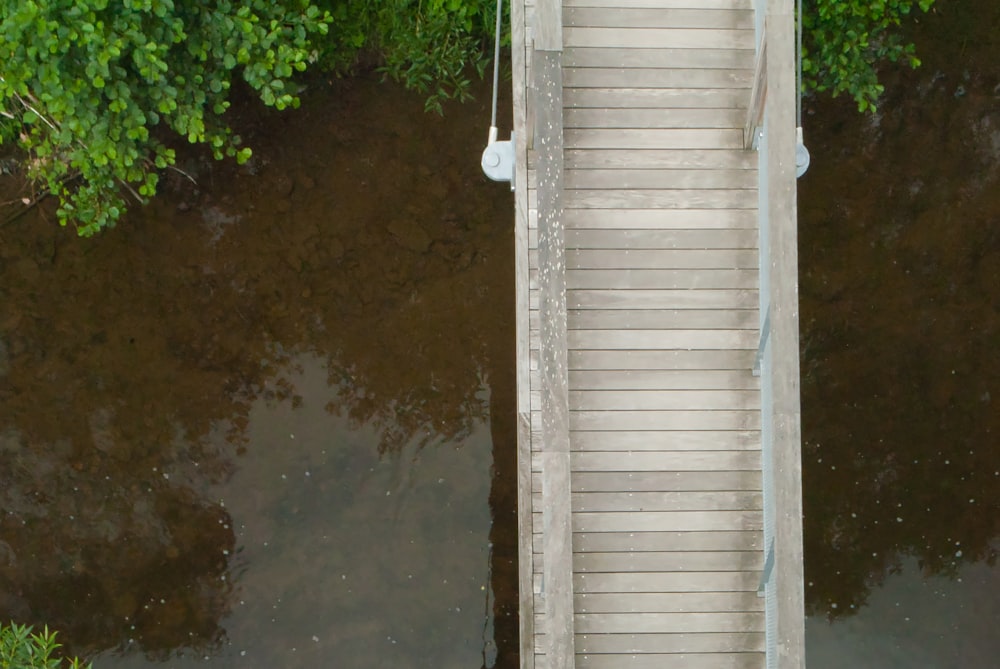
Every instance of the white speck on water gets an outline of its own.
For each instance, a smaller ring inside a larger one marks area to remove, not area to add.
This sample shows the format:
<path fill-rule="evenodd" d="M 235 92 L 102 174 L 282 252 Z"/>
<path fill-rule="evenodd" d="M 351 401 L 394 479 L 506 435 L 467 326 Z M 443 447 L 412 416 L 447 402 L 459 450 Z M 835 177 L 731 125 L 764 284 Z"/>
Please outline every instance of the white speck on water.
<path fill-rule="evenodd" d="M 896 518 L 897 522 L 903 522 L 903 519 L 900 517 L 898 517 Z"/>
<path fill-rule="evenodd" d="M 963 550 L 959 550 L 955 552 L 955 557 L 957 558 L 961 558 L 963 554 Z"/>
<path fill-rule="evenodd" d="M 247 652 L 246 650 L 241 650 L 240 655 L 241 657 L 246 656 Z"/>
<path fill-rule="evenodd" d="M 391 491 L 389 490 L 386 491 L 386 496 L 390 496 L 391 495 Z"/>
<path fill-rule="evenodd" d="M 311 476 L 311 472 L 307 470 L 306 472 L 305 470 L 305 475 L 306 477 L 310 477 Z"/>
<path fill-rule="evenodd" d="M 318 643 L 320 639 L 319 638 L 318 636 L 314 635 L 311 638 L 313 639 L 311 640 Z"/>
<path fill-rule="evenodd" d="M 975 502 L 975 500 L 974 498 L 970 498 L 969 501 L 970 505 L 971 504 Z"/>
<path fill-rule="evenodd" d="M 286 480 L 287 478 L 288 477 L 284 474 L 282 474 L 281 477 L 282 480 Z"/>
<path fill-rule="evenodd" d="M 165 472 L 162 475 L 164 479 L 170 480 L 169 479 L 169 474 Z"/>

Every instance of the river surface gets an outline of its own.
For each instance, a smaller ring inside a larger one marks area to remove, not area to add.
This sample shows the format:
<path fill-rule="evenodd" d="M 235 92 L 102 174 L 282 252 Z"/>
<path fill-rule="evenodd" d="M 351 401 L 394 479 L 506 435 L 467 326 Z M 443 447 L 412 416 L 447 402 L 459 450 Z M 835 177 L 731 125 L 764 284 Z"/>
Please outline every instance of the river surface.
<path fill-rule="evenodd" d="M 190 155 L 182 166 L 198 183 L 171 174 L 160 198 L 115 229 L 86 241 L 52 224 L 50 203 L 0 228 L 3 296 L 0 316 L 0 618 L 50 625 L 73 652 L 91 657 L 98 668 L 165 666 L 276 667 L 513 667 L 517 665 L 516 478 L 514 467 L 512 197 L 508 188 L 484 180 L 478 163 L 491 115 L 483 103 L 448 108 L 445 119 L 423 113 L 421 98 L 365 79 L 348 82 L 313 82 L 299 113 L 277 115 L 248 106 L 235 123 L 257 152 L 243 169 Z"/>
<path fill-rule="evenodd" d="M 0 618 L 51 625 L 68 645 L 103 668 L 192 667 L 514 667 L 517 663 L 511 198 L 504 186 L 484 181 L 477 166 L 489 116 L 485 88 L 472 105 L 448 108 L 445 119 L 424 114 L 420 98 L 363 80 L 311 84 L 300 111 L 278 115 L 246 108 L 235 122 L 257 153 L 244 169 L 191 156 L 182 165 L 199 183 L 171 174 L 160 199 L 94 240 L 80 240 L 55 226 L 45 206 L 0 228 Z M 994 667 L 1000 654 L 1000 571 L 995 566 L 1000 526 L 1000 160 L 1000 7 L 991 0 L 964 0 L 922 20 L 914 35 L 925 65 L 916 72 L 886 72 L 887 95 L 877 116 L 859 116 L 849 103 L 806 100 L 805 127 L 813 163 L 800 185 L 800 256 L 807 630 L 810 668 Z M 7 179 L 3 201 L 21 197 Z"/>
<path fill-rule="evenodd" d="M 885 71 L 886 95 L 876 116 L 859 116 L 849 103 L 806 102 L 804 126 L 813 164 L 799 187 L 803 437 L 807 624 L 807 649 L 810 668 L 996 667 L 1000 656 L 1000 572 L 995 565 L 1000 541 L 1000 77 L 1000 5 L 992 0 L 946 2 L 917 25 L 913 36 L 924 65 L 916 71 Z"/>

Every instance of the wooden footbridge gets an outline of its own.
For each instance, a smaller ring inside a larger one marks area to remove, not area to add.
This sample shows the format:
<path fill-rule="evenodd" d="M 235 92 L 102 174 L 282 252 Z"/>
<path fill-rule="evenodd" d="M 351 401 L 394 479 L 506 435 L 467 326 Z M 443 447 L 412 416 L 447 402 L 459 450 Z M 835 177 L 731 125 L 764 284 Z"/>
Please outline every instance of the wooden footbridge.
<path fill-rule="evenodd" d="M 512 6 L 517 272 L 521 665 L 527 669 L 804 667 L 796 240 L 794 19 L 786 0 L 666 0 L 515 0 Z"/>

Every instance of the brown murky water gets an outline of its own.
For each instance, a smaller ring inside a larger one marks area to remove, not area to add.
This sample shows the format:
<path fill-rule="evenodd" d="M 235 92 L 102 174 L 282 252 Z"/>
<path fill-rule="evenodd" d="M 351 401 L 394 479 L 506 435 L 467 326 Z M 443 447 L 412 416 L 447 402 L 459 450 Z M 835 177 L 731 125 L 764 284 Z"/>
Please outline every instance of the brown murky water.
<path fill-rule="evenodd" d="M 209 661 L 224 666 L 464 667 L 517 665 L 510 194 L 479 176 L 477 161 L 489 114 L 484 104 L 451 109 L 444 120 L 424 115 L 418 98 L 362 81 L 315 89 L 297 114 L 240 119 L 258 154 L 244 170 L 189 160 L 198 188 L 177 177 L 163 198 L 114 232 L 83 242 L 32 215 L 0 228 L 0 617 L 53 625 L 76 652 L 94 654 L 99 667 L 191 666 Z M 800 185 L 804 443 L 809 666 L 814 667 L 992 667 L 1000 653 L 1000 571 L 995 566 L 1000 508 L 1000 387 L 1000 137 L 999 6 L 990 0 L 945 4 L 915 31 L 924 66 L 916 73 L 890 73 L 887 100 L 875 119 L 859 117 L 849 104 L 807 103 L 806 132 L 814 163 Z"/>
<path fill-rule="evenodd" d="M 237 120 L 257 152 L 253 163 L 240 169 L 191 158 L 185 166 L 200 184 L 174 177 L 163 197 L 121 227 L 87 242 L 31 213 L 0 229 L 3 298 L 0 310 L 0 618 L 54 626 L 73 651 L 93 657 L 98 667 L 140 667 L 155 662 L 241 666 L 452 667 L 516 665 L 516 519 L 513 429 L 512 200 L 509 191 L 482 178 L 477 162 L 490 117 L 484 103 L 452 108 L 444 119 L 424 115 L 420 98 L 363 80 L 316 86 L 299 113 Z"/>
<path fill-rule="evenodd" d="M 995 566 L 1000 534 L 1000 97 L 1000 5 L 991 0 L 944 3 L 918 26 L 914 36 L 924 64 L 917 72 L 887 73 L 887 96 L 876 118 L 859 117 L 849 104 L 807 104 L 805 127 L 814 162 L 799 188 L 804 474 L 809 665 L 814 668 L 995 667 L 1000 656 L 1000 571 Z"/>

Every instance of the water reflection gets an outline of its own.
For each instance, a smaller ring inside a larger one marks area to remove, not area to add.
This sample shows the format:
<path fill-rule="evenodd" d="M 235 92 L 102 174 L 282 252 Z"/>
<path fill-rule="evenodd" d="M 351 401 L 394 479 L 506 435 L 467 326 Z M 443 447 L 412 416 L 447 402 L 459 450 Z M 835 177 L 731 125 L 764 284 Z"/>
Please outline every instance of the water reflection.
<path fill-rule="evenodd" d="M 136 223 L 86 243 L 30 215 L 0 230 L 0 273 L 6 292 L 0 308 L 0 504 L 0 617 L 57 626 L 74 652 L 109 651 L 98 666 L 143 666 L 147 659 L 212 657 L 231 664 L 253 653 L 259 662 L 288 667 L 341 653 L 357 666 L 442 666 L 509 666 L 516 658 L 516 579 L 509 576 L 515 558 L 513 500 L 511 417 L 512 321 L 510 195 L 485 183 L 467 149 L 478 144 L 484 109 L 452 109 L 446 120 L 423 116 L 420 98 L 356 81 L 330 94 L 319 91 L 297 116 L 237 119 L 255 142 L 257 161 L 245 168 L 208 166 L 194 158 L 184 168 L 199 175 L 199 190 L 179 180 L 165 198 L 135 215 Z"/>
<path fill-rule="evenodd" d="M 913 593 L 927 585 L 960 598 L 965 610 L 978 610 L 997 624 L 995 562 L 1000 526 L 1000 413 L 996 411 L 1000 331 L 1000 123 L 996 102 L 996 50 L 985 37 L 1000 14 L 996 3 L 975 0 L 924 21 L 916 38 L 925 65 L 916 73 L 890 74 L 889 93 L 878 116 L 860 119 L 849 106 L 817 105 L 809 123 L 814 162 L 800 186 L 804 468 L 806 531 L 807 610 L 815 617 L 810 629 L 824 629 L 820 619 L 839 621 L 828 633 L 815 632 L 816 648 L 841 648 L 844 658 L 865 624 L 872 639 L 889 633 L 874 622 L 901 587 Z M 997 647 L 964 627 L 951 630 L 935 597 L 899 597 L 900 615 L 915 620 L 938 619 L 960 653 L 938 664 L 916 661 L 921 666 L 987 666 L 974 661 Z M 881 656 L 887 663 L 841 661 L 838 666 L 917 666 Z M 970 573 L 992 586 L 980 589 L 960 585 L 959 578 Z M 927 654 L 941 644 L 928 637 Z M 864 623 L 844 620 L 855 613 Z"/>

